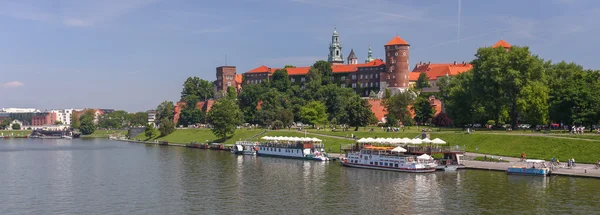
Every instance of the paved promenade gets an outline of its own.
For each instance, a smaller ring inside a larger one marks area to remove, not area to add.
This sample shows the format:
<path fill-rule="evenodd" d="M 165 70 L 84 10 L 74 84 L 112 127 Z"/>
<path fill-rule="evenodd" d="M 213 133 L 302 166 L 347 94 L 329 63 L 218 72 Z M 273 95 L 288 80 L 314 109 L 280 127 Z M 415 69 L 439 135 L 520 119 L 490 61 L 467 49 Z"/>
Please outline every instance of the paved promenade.
<path fill-rule="evenodd" d="M 491 170 L 502 171 L 506 171 L 508 167 L 513 166 L 524 166 L 527 164 L 525 162 L 521 162 L 520 158 L 506 157 L 498 156 L 494 155 L 495 159 L 501 157 L 505 160 L 510 162 L 490 162 L 467 160 L 463 161 L 466 168 L 473 169 Z M 589 177 L 600 178 L 600 169 L 594 169 L 595 165 L 589 164 L 578 164 L 576 163 L 575 167 L 569 168 L 566 167 L 566 164 L 561 162 L 561 166 L 563 163 L 565 166 L 564 168 L 557 168 L 552 171 L 552 175 L 576 176 L 583 177 Z M 484 154 L 470 153 L 466 152 L 465 155 L 467 157 L 475 157 L 484 156 Z M 491 155 L 486 155 L 489 157 Z"/>

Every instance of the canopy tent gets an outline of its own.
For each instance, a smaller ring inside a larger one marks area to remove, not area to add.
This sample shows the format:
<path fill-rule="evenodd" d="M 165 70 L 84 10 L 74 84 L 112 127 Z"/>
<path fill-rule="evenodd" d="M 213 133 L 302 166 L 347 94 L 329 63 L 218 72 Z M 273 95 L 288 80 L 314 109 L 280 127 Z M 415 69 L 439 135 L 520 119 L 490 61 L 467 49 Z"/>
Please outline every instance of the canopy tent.
<path fill-rule="evenodd" d="M 423 141 L 421 142 L 426 143 L 431 143 L 432 142 L 429 138 L 425 138 L 421 140 Z"/>
<path fill-rule="evenodd" d="M 436 144 L 446 144 L 446 142 L 438 138 L 435 138 L 435 139 L 431 141 L 431 143 Z"/>
<path fill-rule="evenodd" d="M 417 138 L 415 138 L 411 140 L 411 144 L 422 144 L 422 140 Z"/>
<path fill-rule="evenodd" d="M 417 159 L 425 160 L 429 160 L 433 158 L 432 157 L 426 154 L 425 154 L 418 156 Z"/>
<path fill-rule="evenodd" d="M 407 150 L 399 146 L 391 150 L 393 152 L 406 152 Z"/>

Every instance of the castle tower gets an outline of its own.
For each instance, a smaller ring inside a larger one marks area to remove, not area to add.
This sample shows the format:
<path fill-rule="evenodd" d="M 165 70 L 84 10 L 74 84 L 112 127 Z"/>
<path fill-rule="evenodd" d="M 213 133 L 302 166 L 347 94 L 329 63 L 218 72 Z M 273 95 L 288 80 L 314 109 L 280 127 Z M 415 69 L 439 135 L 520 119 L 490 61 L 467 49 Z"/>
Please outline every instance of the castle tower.
<path fill-rule="evenodd" d="M 397 36 L 384 45 L 385 49 L 386 57 L 386 72 L 381 75 L 380 78 L 381 83 L 380 85 L 382 89 L 388 88 L 394 93 L 406 90 L 409 86 L 409 51 L 410 45 L 404 40 L 398 36 Z"/>
<path fill-rule="evenodd" d="M 492 46 L 492 48 L 502 47 L 507 51 L 509 51 L 511 47 L 511 45 L 502 39 L 497 42 L 497 43 Z"/>
<path fill-rule="evenodd" d="M 347 59 L 348 64 L 358 64 L 358 59 L 353 50 L 352 48 L 351 51 Z"/>
<path fill-rule="evenodd" d="M 365 59 L 365 63 L 368 63 L 374 60 L 373 55 L 372 57 L 372 52 L 371 45 L 369 45 L 368 54 L 367 58 Z"/>
<path fill-rule="evenodd" d="M 344 62 L 342 51 L 342 47 L 339 41 L 339 36 L 336 30 L 335 28 L 332 36 L 332 40 L 329 49 L 328 62 L 332 64 L 343 64 Z"/>

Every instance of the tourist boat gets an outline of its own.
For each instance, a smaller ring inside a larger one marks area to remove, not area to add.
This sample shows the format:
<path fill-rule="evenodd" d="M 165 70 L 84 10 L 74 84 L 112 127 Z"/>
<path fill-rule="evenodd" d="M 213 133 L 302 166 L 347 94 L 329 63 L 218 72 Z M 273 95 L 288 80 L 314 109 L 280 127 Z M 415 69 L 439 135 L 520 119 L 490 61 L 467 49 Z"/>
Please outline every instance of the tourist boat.
<path fill-rule="evenodd" d="M 426 154 L 416 157 L 412 155 L 406 155 L 402 153 L 407 151 L 401 147 L 387 147 L 365 146 L 360 151 L 354 152 L 347 152 L 347 156 L 340 158 L 342 166 L 372 169 L 405 172 L 421 173 L 432 172 L 436 171 L 437 164 L 434 161 L 432 157 Z"/>
<path fill-rule="evenodd" d="M 256 153 L 258 150 L 258 145 L 256 142 L 244 141 L 237 141 L 231 150 L 232 155 L 233 154 L 250 155 L 256 155 Z"/>
<path fill-rule="evenodd" d="M 213 150 L 224 150 L 224 145 L 219 143 L 211 143 L 209 148 Z"/>
<path fill-rule="evenodd" d="M 544 160 L 537 160 L 527 159 L 526 161 L 525 159 L 526 165 L 527 166 L 512 166 L 508 168 L 507 173 L 508 174 L 514 174 L 529 175 L 542 176 L 546 176 L 551 173 L 551 172 L 550 168 L 548 168 Z"/>
<path fill-rule="evenodd" d="M 300 137 L 267 137 L 269 136 L 261 138 L 267 142 L 259 143 L 257 155 L 262 156 L 271 156 L 302 159 L 322 161 L 328 161 L 330 160 L 325 151 L 321 140 L 316 138 Z"/>
<path fill-rule="evenodd" d="M 186 147 L 191 148 L 199 148 L 200 146 L 199 144 L 195 142 L 191 142 L 191 143 L 186 144 Z"/>
<path fill-rule="evenodd" d="M 72 139 L 72 137 L 67 135 L 63 135 L 62 138 L 65 139 Z"/>

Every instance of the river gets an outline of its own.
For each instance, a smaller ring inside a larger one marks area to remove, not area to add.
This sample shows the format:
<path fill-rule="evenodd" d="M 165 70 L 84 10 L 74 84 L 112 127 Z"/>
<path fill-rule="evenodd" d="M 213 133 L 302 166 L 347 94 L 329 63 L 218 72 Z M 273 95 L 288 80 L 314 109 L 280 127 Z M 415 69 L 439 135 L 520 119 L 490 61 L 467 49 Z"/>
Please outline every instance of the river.
<path fill-rule="evenodd" d="M 412 174 L 341 167 L 338 162 L 327 163 L 267 157 L 235 156 L 229 152 L 150 145 L 112 141 L 104 139 L 81 140 L 0 139 L 0 214 L 6 215 L 11 214 L 551 214 L 600 214 L 600 180 L 594 179 L 553 176 L 545 178 L 539 177 L 508 175 L 502 172 L 467 170 L 426 174 Z"/>

